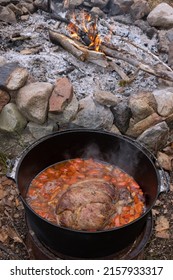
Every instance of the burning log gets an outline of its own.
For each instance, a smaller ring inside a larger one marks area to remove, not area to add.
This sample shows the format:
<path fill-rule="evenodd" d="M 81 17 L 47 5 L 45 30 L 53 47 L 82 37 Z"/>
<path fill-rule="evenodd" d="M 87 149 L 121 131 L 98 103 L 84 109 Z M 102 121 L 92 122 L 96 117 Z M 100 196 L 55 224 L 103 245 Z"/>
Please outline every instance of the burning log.
<path fill-rule="evenodd" d="M 106 57 L 104 53 L 91 50 L 90 50 L 85 46 L 81 44 L 81 43 L 70 38 L 65 35 L 59 33 L 52 30 L 49 30 L 49 37 L 51 41 L 52 42 L 60 45 L 69 52 L 77 58 L 82 61 L 86 61 L 91 62 L 98 65 L 103 67 L 107 67 L 109 64 Z"/>
<path fill-rule="evenodd" d="M 110 44 L 102 43 L 99 47 L 100 51 L 91 50 L 86 46 L 81 43 L 80 42 L 68 37 L 65 35 L 49 29 L 49 35 L 50 39 L 53 43 L 61 45 L 65 49 L 77 58 L 82 61 L 86 61 L 91 62 L 98 65 L 102 67 L 106 67 L 111 66 L 120 76 L 124 82 L 130 83 L 135 79 L 137 74 L 139 70 L 146 72 L 155 76 L 173 82 L 173 71 L 166 70 L 162 68 L 160 70 L 158 65 L 153 67 L 149 64 L 146 64 L 144 61 L 138 60 L 131 54 L 126 51 L 121 50 L 117 47 Z M 124 61 L 137 68 L 134 75 L 131 78 L 127 76 L 123 70 L 116 64 L 116 60 L 120 60 Z"/>

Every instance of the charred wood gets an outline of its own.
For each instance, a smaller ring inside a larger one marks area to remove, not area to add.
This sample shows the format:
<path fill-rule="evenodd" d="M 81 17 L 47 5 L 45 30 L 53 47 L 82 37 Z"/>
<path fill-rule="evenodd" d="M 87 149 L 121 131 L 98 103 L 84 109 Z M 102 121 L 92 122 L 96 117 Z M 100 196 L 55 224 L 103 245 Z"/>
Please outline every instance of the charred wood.
<path fill-rule="evenodd" d="M 51 42 L 61 45 L 61 46 L 73 55 L 82 61 L 86 61 L 91 62 L 98 65 L 103 67 L 107 67 L 109 64 L 106 57 L 104 53 L 91 50 L 87 49 L 86 46 L 82 45 L 81 43 L 77 41 L 77 42 L 73 40 L 65 35 L 59 33 L 52 30 L 49 30 L 49 35 Z"/>

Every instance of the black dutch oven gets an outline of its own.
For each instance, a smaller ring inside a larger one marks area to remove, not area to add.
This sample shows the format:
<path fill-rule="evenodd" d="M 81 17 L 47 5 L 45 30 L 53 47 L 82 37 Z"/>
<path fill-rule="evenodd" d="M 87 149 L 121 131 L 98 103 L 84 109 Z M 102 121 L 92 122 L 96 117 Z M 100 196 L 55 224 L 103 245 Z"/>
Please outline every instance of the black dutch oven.
<path fill-rule="evenodd" d="M 26 213 L 26 217 L 32 229 L 40 241 L 53 250 L 63 254 L 77 258 L 97 258 L 106 256 L 119 251 L 126 247 L 135 240 L 142 230 L 146 222 L 148 216 L 160 192 L 161 180 L 158 172 L 153 161 L 148 154 L 145 149 L 130 139 L 125 137 L 106 132 L 88 129 L 78 129 L 76 130 L 69 130 L 60 132 L 44 137 L 37 141 L 24 151 L 21 157 L 17 160 L 14 168 L 15 172 L 14 181 L 15 179 Z M 124 226 L 117 228 L 108 230 L 93 232 L 79 231 L 57 226 L 42 218 L 34 212 L 27 203 L 25 198 L 29 186 L 34 177 L 40 172 L 52 164 L 77 157 L 86 158 L 91 157 L 117 166 L 133 177 L 143 190 L 146 201 L 146 210 L 144 214 L 134 221 Z"/>

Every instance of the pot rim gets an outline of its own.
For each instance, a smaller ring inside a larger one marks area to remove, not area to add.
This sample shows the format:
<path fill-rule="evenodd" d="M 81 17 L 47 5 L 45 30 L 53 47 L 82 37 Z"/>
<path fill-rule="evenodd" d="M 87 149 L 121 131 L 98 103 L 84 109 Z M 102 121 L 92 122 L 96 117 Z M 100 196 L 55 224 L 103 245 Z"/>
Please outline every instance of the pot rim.
<path fill-rule="evenodd" d="M 116 231 L 127 227 L 134 224 L 135 223 L 146 216 L 147 218 L 147 216 L 153 207 L 154 206 L 159 194 L 160 194 L 160 188 L 161 182 L 160 175 L 154 163 L 151 159 L 151 157 L 147 154 L 148 150 L 138 142 L 136 144 L 135 140 L 125 136 L 106 131 L 98 130 L 94 129 L 80 128 L 78 129 L 69 129 L 56 132 L 42 137 L 35 141 L 24 150 L 18 160 L 16 169 L 15 174 L 15 180 L 18 190 L 19 190 L 18 183 L 17 176 L 18 178 L 18 172 L 23 160 L 28 153 L 29 152 L 35 147 L 44 141 L 51 138 L 61 134 L 76 133 L 82 132 L 88 133 L 86 132 L 93 133 L 104 134 L 116 137 L 124 141 L 128 142 L 143 153 L 144 153 L 152 165 L 155 171 L 157 179 L 158 184 L 157 193 L 152 203 L 152 204 L 141 216 L 127 224 L 114 228 L 104 230 L 92 231 L 88 231 L 71 229 L 66 227 L 57 225 L 38 215 L 26 201 L 26 199 L 21 195 L 20 190 L 19 192 L 19 196 L 25 206 L 25 207 L 29 208 L 30 211 L 40 219 L 54 227 L 60 229 L 67 231 L 78 233 L 91 235 L 94 234 L 102 234 L 108 232 Z"/>

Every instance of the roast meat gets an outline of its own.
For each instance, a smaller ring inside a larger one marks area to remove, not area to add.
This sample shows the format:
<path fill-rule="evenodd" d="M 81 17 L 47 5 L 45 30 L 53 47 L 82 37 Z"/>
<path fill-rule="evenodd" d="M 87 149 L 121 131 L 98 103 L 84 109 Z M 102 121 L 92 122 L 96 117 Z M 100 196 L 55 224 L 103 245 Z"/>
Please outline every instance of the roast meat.
<path fill-rule="evenodd" d="M 70 186 L 66 191 L 60 198 L 57 205 L 56 211 L 57 217 L 57 221 L 59 225 L 78 230 L 99 230 L 103 229 L 105 225 L 115 211 L 115 204 L 118 199 L 118 192 L 115 186 L 106 182 L 101 179 L 89 179 L 87 180 L 83 180 Z"/>

